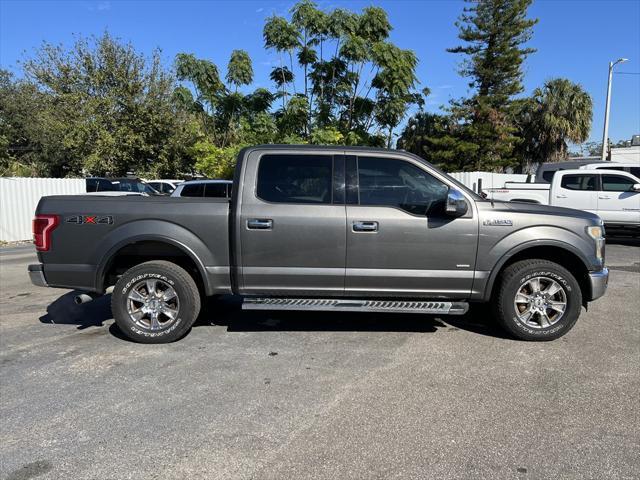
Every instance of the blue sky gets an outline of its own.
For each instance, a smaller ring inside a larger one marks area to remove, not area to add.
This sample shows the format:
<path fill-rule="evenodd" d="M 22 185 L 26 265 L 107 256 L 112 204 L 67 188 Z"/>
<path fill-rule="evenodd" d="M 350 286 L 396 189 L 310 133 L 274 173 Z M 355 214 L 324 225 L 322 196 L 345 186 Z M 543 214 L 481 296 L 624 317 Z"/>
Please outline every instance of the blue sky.
<path fill-rule="evenodd" d="M 19 72 L 18 60 L 32 54 L 43 41 L 71 45 L 74 34 L 98 35 L 107 30 L 115 36 L 133 43 L 138 50 L 148 53 L 159 46 L 166 63 L 171 64 L 176 53 L 189 52 L 216 62 L 223 72 L 232 49 L 245 49 L 251 54 L 254 64 L 256 86 L 269 86 L 268 74 L 277 56 L 263 49 L 262 28 L 265 18 L 273 13 L 284 15 L 294 2 L 241 0 L 233 1 L 107 1 L 18 1 L 0 0 L 0 66 Z M 539 18 L 530 46 L 539 50 L 526 61 L 525 95 L 551 77 L 565 77 L 581 84 L 594 99 L 594 118 L 591 139 L 599 141 L 601 137 L 606 89 L 608 61 L 626 56 L 630 61 L 615 68 L 619 72 L 640 72 L 640 0 L 536 0 L 530 9 L 530 16 Z M 454 22 L 463 8 L 463 2 L 455 0 L 410 0 L 362 1 L 331 0 L 318 2 L 320 7 L 330 10 L 338 6 L 357 11 L 370 4 L 386 8 L 394 29 L 390 39 L 400 47 L 414 50 L 420 60 L 418 75 L 422 85 L 433 90 L 426 109 L 436 111 L 451 98 L 467 95 L 467 80 L 458 76 L 456 68 L 461 56 L 448 53 L 444 49 L 458 44 Z M 611 140 L 627 139 L 640 132 L 640 74 L 615 74 L 613 86 L 610 129 Z"/>

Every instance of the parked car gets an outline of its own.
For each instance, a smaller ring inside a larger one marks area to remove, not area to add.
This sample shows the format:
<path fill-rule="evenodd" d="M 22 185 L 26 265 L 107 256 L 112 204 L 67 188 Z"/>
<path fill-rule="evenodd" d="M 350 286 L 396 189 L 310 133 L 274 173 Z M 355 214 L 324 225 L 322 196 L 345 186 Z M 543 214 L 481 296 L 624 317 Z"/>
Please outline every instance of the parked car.
<path fill-rule="evenodd" d="M 619 170 L 621 166 L 623 171 L 632 173 L 628 167 L 640 167 L 640 163 L 631 164 L 627 163 L 622 164 L 615 161 L 609 161 L 599 160 L 599 157 L 585 157 L 583 158 L 578 158 L 564 162 L 546 162 L 541 164 L 536 171 L 535 179 L 535 183 L 543 183 L 550 184 L 553 180 L 553 176 L 558 172 L 565 170 L 573 170 L 577 168 L 602 168 Z M 633 173 L 638 177 L 638 173 Z"/>
<path fill-rule="evenodd" d="M 238 157 L 231 199 L 204 197 L 158 197 L 101 199 L 58 196 L 41 198 L 36 211 L 34 234 L 39 263 L 28 267 L 34 285 L 76 289 L 87 292 L 76 297 L 78 304 L 112 291 L 112 313 L 121 331 L 138 342 L 159 343 L 180 339 L 199 316 L 202 296 L 233 294 L 243 297 L 243 310 L 314 310 L 358 312 L 400 312 L 445 315 L 464 315 L 471 303 L 490 303 L 498 320 L 511 335 L 524 340 L 550 340 L 566 334 L 577 321 L 583 305 L 604 295 L 609 275 L 604 263 L 604 232 L 601 219 L 593 213 L 549 206 L 488 201 L 418 157 L 407 152 L 369 148 L 268 145 L 242 149 Z"/>
<path fill-rule="evenodd" d="M 175 190 L 178 185 L 184 181 L 180 180 L 170 179 L 172 180 L 152 180 L 146 181 L 150 186 L 159 192 L 166 195 L 171 195 Z"/>
<path fill-rule="evenodd" d="M 486 189 L 486 193 L 489 199 L 503 201 L 522 202 L 557 206 L 584 210 L 600 215 L 608 229 L 622 230 L 640 233 L 640 179 L 629 173 L 607 169 L 575 169 L 556 172 L 551 184 L 535 183 L 531 184 L 523 183 L 507 182 L 504 188 Z"/>
<path fill-rule="evenodd" d="M 607 162 L 603 163 L 602 162 L 594 164 L 589 164 L 579 167 L 580 169 L 599 170 L 605 169 L 613 171 L 623 171 L 629 173 L 638 179 L 638 182 L 640 182 L 640 163 L 619 163 Z"/>
<path fill-rule="evenodd" d="M 230 198 L 231 196 L 233 182 L 226 180 L 195 180 L 181 183 L 170 196 L 175 197 L 202 197 L 225 198 Z"/>
<path fill-rule="evenodd" d="M 106 192 L 119 192 L 129 194 L 136 193 L 134 194 L 162 195 L 158 191 L 140 179 L 134 178 L 114 178 L 90 177 L 85 179 L 86 181 L 86 189 L 87 193 Z"/>

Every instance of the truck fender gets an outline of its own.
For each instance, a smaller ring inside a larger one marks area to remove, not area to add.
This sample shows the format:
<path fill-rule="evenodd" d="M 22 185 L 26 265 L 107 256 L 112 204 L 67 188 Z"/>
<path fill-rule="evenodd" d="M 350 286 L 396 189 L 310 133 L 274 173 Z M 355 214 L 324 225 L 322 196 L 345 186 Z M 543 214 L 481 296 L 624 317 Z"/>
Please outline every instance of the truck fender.
<path fill-rule="evenodd" d="M 203 241 L 192 232 L 174 223 L 160 220 L 142 220 L 127 223 L 112 231 L 106 236 L 96 249 L 97 252 L 103 252 L 96 273 L 96 289 L 101 292 L 104 288 L 103 282 L 106 270 L 115 254 L 127 245 L 143 241 L 156 241 L 168 244 L 178 248 L 191 258 L 197 267 L 203 282 L 204 287 L 207 294 L 212 290 L 205 266 L 210 265 L 217 265 L 209 249 Z"/>
<path fill-rule="evenodd" d="M 513 256 L 533 247 L 556 247 L 570 252 L 576 256 L 584 265 L 587 270 L 593 269 L 592 264 L 580 247 L 589 248 L 586 244 L 585 240 L 574 233 L 560 228 L 547 226 L 521 230 L 503 239 L 495 245 L 488 254 L 487 258 L 498 258 L 491 270 L 484 287 L 483 300 L 489 302 L 494 284 L 499 274 L 503 267 Z M 543 232 L 537 232 L 538 238 L 520 242 L 518 241 L 526 231 L 528 237 L 532 232 L 527 230 L 542 230 L 540 229 L 556 231 L 558 237 L 567 239 L 565 240 L 554 238 L 547 232 L 543 235 L 538 235 Z"/>

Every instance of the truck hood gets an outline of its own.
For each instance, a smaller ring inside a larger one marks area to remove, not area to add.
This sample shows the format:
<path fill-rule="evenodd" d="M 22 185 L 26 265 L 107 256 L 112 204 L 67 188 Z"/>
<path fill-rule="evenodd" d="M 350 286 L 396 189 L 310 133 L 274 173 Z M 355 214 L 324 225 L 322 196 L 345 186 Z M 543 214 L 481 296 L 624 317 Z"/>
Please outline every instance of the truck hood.
<path fill-rule="evenodd" d="M 569 208 L 520 202 L 495 202 L 495 207 L 502 208 L 520 213 L 540 215 L 563 216 L 569 216 L 575 218 L 581 218 L 598 224 L 601 221 L 599 216 L 593 213 Z M 500 207 L 497 205 L 501 203 Z"/>

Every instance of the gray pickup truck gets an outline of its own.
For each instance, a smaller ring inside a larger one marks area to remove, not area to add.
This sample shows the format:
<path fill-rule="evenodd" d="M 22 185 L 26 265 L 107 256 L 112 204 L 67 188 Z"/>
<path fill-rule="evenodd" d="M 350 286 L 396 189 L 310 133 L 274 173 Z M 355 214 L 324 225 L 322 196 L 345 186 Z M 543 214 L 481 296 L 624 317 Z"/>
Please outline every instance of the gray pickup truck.
<path fill-rule="evenodd" d="M 151 344 L 181 339 L 197 318 L 203 296 L 234 294 L 243 297 L 242 309 L 401 312 L 441 315 L 465 315 L 471 303 L 490 303 L 497 319 L 514 337 L 526 340 L 557 339 L 572 328 L 585 304 L 605 294 L 609 274 L 604 265 L 604 230 L 599 216 L 566 208 L 488 201 L 416 156 L 404 152 L 363 148 L 270 145 L 245 148 L 238 157 L 231 198 L 203 198 L 66 196 L 45 197 L 39 202 L 34 223 L 34 237 L 40 263 L 28 267 L 34 285 L 78 289 L 77 303 L 112 292 L 112 311 L 119 328 L 132 339 Z"/>

